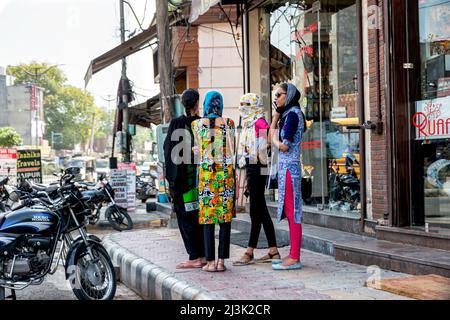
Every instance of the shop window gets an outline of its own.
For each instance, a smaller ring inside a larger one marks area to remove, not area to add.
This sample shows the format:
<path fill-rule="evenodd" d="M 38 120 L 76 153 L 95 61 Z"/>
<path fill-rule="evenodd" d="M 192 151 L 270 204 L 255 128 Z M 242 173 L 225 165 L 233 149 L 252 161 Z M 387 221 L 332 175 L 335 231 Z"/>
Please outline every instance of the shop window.
<path fill-rule="evenodd" d="M 271 59 L 272 85 L 273 91 L 280 82 L 293 82 L 302 93 L 301 106 L 308 122 L 308 129 L 304 135 L 302 149 L 303 177 L 310 177 L 312 183 L 311 196 L 304 201 L 306 206 L 311 206 L 341 214 L 348 214 L 359 216 L 360 204 L 360 169 L 359 130 L 351 129 L 347 126 L 359 124 L 359 116 L 357 108 L 357 95 L 355 82 L 357 71 L 357 25 L 356 2 L 348 0 L 321 1 L 320 11 L 315 10 L 314 1 L 288 2 L 271 10 L 270 30 L 271 56 L 289 58 L 289 63 L 280 63 L 275 59 Z"/>

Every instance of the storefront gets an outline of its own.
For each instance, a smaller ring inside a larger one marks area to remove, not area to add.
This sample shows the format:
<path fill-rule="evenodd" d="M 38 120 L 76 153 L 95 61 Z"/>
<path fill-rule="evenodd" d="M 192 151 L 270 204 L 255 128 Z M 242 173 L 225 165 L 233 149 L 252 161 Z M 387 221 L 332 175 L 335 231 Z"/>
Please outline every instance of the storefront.
<path fill-rule="evenodd" d="M 275 86 L 282 82 L 292 82 L 301 90 L 303 97 L 301 106 L 308 121 L 308 130 L 305 134 L 302 148 L 303 176 L 312 179 L 311 189 L 305 201 L 304 210 L 326 215 L 340 216 L 359 220 L 361 232 L 366 232 L 369 225 L 374 236 L 380 225 L 386 226 L 395 232 L 408 230 L 447 237 L 450 233 L 450 2 L 443 0 L 334 0 L 310 1 L 252 1 L 253 6 L 247 19 L 249 34 L 247 46 L 248 89 L 263 94 L 269 112 Z"/>
<path fill-rule="evenodd" d="M 393 182 L 393 226 L 409 228 L 439 234 L 450 235 L 450 2 L 443 0 L 409 0 L 407 1 L 393 1 L 391 30 L 406 30 L 406 35 L 399 32 L 393 32 L 392 45 L 396 59 L 391 59 L 392 105 L 397 106 L 392 109 L 393 133 L 397 139 L 393 140 Z M 409 188 L 405 188 L 401 181 L 408 181 Z"/>
<path fill-rule="evenodd" d="M 319 211 L 359 218 L 361 213 L 361 156 L 359 123 L 361 122 L 358 100 L 357 76 L 358 72 L 358 40 L 357 5 L 355 0 L 312 1 L 288 2 L 276 5 L 268 5 L 259 15 L 260 34 L 266 35 L 271 46 L 268 55 L 270 74 L 270 91 L 274 91 L 277 85 L 283 82 L 290 82 L 295 84 L 302 94 L 301 106 L 308 122 L 308 129 L 304 136 L 302 150 L 303 176 L 310 185 L 305 191 L 305 210 Z M 267 101 L 273 100 L 268 97 Z"/>

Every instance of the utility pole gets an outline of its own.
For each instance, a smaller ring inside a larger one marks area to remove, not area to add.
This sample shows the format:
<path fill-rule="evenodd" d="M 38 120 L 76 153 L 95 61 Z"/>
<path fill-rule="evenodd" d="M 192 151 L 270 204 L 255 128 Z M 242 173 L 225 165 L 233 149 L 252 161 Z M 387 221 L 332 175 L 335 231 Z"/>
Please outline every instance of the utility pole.
<path fill-rule="evenodd" d="M 123 110 L 123 122 L 122 131 L 125 137 L 125 145 L 124 162 L 131 162 L 131 158 L 129 142 L 129 138 L 128 127 L 129 123 L 128 102 L 129 104 L 128 97 L 128 92 L 124 89 L 128 87 L 124 85 L 126 83 L 127 75 L 127 69 L 126 58 L 122 58 L 122 68 L 121 83 L 123 90 L 122 89 L 123 99 L 124 104 L 125 102 L 125 107 Z M 120 21 L 121 39 L 121 43 L 125 43 L 125 28 L 124 5 L 124 0 L 120 0 Z"/>
<path fill-rule="evenodd" d="M 171 59 L 172 55 L 171 48 L 171 39 L 169 31 L 168 6 L 168 2 L 164 0 L 156 0 L 156 19 L 158 38 L 158 67 L 160 82 L 160 100 L 163 118 L 162 119 L 163 123 L 169 122 L 175 115 L 175 111 L 173 97 L 174 91 L 173 86 L 172 63 Z"/>
<path fill-rule="evenodd" d="M 88 153 L 90 156 L 93 152 L 94 146 L 94 137 L 95 119 L 95 113 L 93 113 L 92 118 L 91 136 L 90 137 L 89 149 Z"/>

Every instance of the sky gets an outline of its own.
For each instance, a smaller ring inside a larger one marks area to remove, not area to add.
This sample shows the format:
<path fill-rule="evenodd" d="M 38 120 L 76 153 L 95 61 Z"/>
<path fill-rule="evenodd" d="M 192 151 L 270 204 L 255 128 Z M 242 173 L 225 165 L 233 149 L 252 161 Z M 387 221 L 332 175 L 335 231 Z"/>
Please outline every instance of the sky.
<path fill-rule="evenodd" d="M 92 60 L 120 44 L 120 17 L 119 0 L 0 0 L 0 67 L 22 63 L 28 63 L 33 60 L 51 65 L 59 64 L 68 79 L 68 84 L 84 89 L 84 77 L 89 65 Z M 142 102 L 159 92 L 159 85 L 154 85 L 153 74 L 152 49 L 148 48 L 130 56 L 127 60 L 127 77 L 135 83 L 136 102 Z M 93 76 L 86 89 L 93 95 L 98 106 L 113 108 L 115 103 L 105 101 L 115 98 L 121 73 L 121 61 L 101 71 Z M 155 0 L 128 0 L 145 29 L 149 26 L 155 11 Z M 125 23 L 127 31 L 126 35 L 137 29 L 136 35 L 141 31 L 137 22 L 129 7 L 125 5 Z"/>

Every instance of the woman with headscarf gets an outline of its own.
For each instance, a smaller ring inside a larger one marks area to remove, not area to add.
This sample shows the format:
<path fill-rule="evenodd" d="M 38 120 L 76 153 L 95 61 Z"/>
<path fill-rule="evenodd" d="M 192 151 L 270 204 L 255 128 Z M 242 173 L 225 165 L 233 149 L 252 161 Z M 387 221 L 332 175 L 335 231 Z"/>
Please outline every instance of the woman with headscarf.
<path fill-rule="evenodd" d="M 301 95 L 298 89 L 292 84 L 288 84 L 284 83 L 279 86 L 275 95 L 277 107 L 273 114 L 269 137 L 276 148 L 279 149 L 278 162 L 278 202 L 277 219 L 279 223 L 283 218 L 288 218 L 290 237 L 290 255 L 281 260 L 272 260 L 274 270 L 286 270 L 301 269 L 301 264 L 300 255 L 302 235 L 302 207 L 301 184 L 302 175 L 300 155 L 301 157 L 301 143 L 303 134 L 306 128 L 306 122 L 303 113 L 300 108 L 299 103 Z M 274 135 L 278 127 L 278 136 Z"/>
<path fill-rule="evenodd" d="M 230 119 L 222 117 L 223 107 L 223 97 L 218 91 L 211 91 L 206 94 L 204 105 L 203 118 L 192 122 L 192 128 L 196 144 L 195 151 L 199 155 L 198 164 L 198 170 L 199 214 L 199 223 L 204 226 L 204 233 L 205 255 L 207 263 L 202 269 L 207 272 L 226 271 L 225 260 L 229 258 L 230 249 L 231 222 L 235 214 L 235 187 L 234 158 L 234 122 Z M 218 255 L 218 260 L 216 265 L 215 256 L 215 224 L 220 224 Z"/>
<path fill-rule="evenodd" d="M 250 204 L 251 231 L 247 249 L 243 256 L 232 264 L 235 266 L 240 266 L 252 264 L 255 262 L 269 262 L 273 259 L 279 259 L 281 258 L 277 248 L 274 226 L 267 207 L 264 194 L 267 177 L 263 169 L 267 167 L 267 134 L 270 127 L 265 119 L 265 115 L 261 97 L 253 93 L 249 93 L 241 97 L 239 110 L 241 115 L 243 132 L 240 139 L 239 154 L 243 155 L 238 166 L 246 168 L 246 178 L 247 182 L 245 190 L 249 196 Z M 257 247 L 261 226 L 263 226 L 267 239 L 269 250 L 267 254 L 259 259 L 254 260 L 254 249 Z"/>

